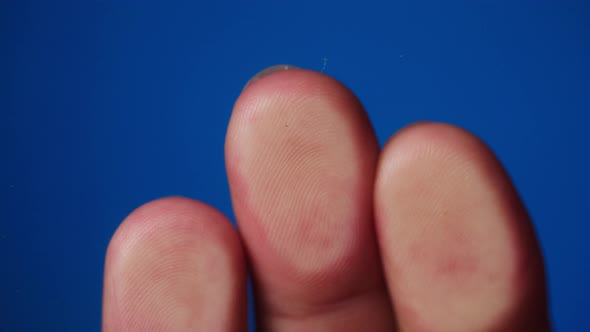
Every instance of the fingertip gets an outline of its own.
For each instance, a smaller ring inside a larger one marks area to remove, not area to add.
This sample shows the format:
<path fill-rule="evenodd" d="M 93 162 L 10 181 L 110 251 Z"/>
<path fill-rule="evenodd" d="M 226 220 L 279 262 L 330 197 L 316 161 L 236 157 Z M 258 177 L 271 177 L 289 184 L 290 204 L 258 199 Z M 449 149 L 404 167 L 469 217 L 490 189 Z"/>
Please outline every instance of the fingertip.
<path fill-rule="evenodd" d="M 185 198 L 173 197 L 158 200 L 145 204 L 131 213 L 117 230 L 108 247 L 105 268 L 105 280 L 103 321 L 106 331 L 140 331 L 189 330 L 195 327 L 223 330 L 245 326 L 245 266 L 239 238 L 231 225 L 221 213 L 205 204 Z M 236 320 L 226 321 L 227 315 L 235 316 Z"/>
<path fill-rule="evenodd" d="M 547 322 L 542 258 L 530 219 L 507 173 L 491 149 L 478 137 L 459 127 L 437 123 L 419 123 L 407 127 L 392 137 L 386 144 L 379 160 L 375 192 L 375 204 L 377 232 L 392 294 L 401 325 L 408 329 L 438 327 L 442 330 L 462 331 L 499 330 L 513 330 L 537 328 Z"/>
<path fill-rule="evenodd" d="M 243 233 L 248 241 L 249 236 L 260 224 L 273 229 L 264 232 L 266 237 L 285 236 L 288 230 L 302 228 L 299 222 L 285 223 L 280 220 L 292 217 L 286 212 L 315 213 L 306 217 L 310 226 L 326 211 L 298 211 L 309 205 L 318 204 L 335 195 L 343 195 L 342 211 L 354 208 L 355 212 L 365 214 L 365 207 L 370 207 L 370 197 L 361 194 L 372 189 L 374 170 L 378 153 L 378 144 L 365 112 L 355 95 L 338 81 L 321 73 L 302 69 L 290 69 L 277 71 L 257 81 L 245 90 L 235 104 L 228 129 L 225 148 L 226 163 L 234 207 Z M 296 256 L 315 251 L 310 244 L 301 247 L 281 246 L 285 250 L 297 250 Z M 254 210 L 265 210 L 264 216 L 239 218 Z M 304 231 L 313 235 L 321 228 L 328 228 L 328 221 L 315 225 L 316 232 Z M 302 259 L 301 266 L 309 266 L 316 260 Z M 344 203 L 360 195 L 359 203 L 349 204 Z M 325 272 L 324 262 L 318 262 L 319 269 Z M 336 260 L 338 255 L 322 255 Z M 252 222 L 258 219 L 269 220 L 264 222 Z M 338 241 L 345 246 L 346 241 Z"/>
<path fill-rule="evenodd" d="M 277 71 L 256 81 L 245 89 L 235 103 L 227 134 L 225 147 L 226 165 L 235 214 L 250 258 L 258 304 L 259 322 L 263 329 L 308 330 L 350 329 L 391 330 L 393 323 L 389 299 L 385 290 L 373 229 L 372 198 L 375 169 L 379 148 L 373 129 L 361 104 L 351 91 L 338 81 L 321 73 L 300 69 Z"/>

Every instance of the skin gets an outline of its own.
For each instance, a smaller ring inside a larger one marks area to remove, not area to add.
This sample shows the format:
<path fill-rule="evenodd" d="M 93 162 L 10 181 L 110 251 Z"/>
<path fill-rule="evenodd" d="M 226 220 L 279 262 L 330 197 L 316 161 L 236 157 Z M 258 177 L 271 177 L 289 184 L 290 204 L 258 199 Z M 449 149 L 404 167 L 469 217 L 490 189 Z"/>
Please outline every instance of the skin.
<path fill-rule="evenodd" d="M 247 331 L 246 270 L 252 273 L 256 302 L 257 325 L 260 331 L 550 331 L 542 257 L 531 222 L 510 180 L 494 153 L 474 135 L 451 125 L 435 123 L 416 123 L 393 135 L 380 152 L 370 121 L 356 97 L 341 83 L 320 73 L 285 66 L 268 69 L 250 81 L 236 102 L 228 128 L 225 151 L 232 201 L 239 229 L 235 229 L 224 215 L 204 203 L 181 197 L 164 198 L 143 205 L 126 218 L 112 238 L 106 256 L 103 307 L 103 331 Z"/>

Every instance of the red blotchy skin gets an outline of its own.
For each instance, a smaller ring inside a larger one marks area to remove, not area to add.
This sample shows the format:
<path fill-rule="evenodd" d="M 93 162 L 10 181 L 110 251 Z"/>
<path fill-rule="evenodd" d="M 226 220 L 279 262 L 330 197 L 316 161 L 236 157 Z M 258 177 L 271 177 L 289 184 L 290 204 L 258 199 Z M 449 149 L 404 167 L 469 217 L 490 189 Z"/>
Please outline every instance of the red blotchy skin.
<path fill-rule="evenodd" d="M 441 258 L 436 254 L 428 256 L 425 253 L 424 244 L 415 245 L 414 250 L 410 250 L 410 258 L 417 264 L 432 267 L 433 273 L 436 279 L 445 279 L 445 283 L 452 280 L 453 284 L 460 285 L 464 282 L 467 277 L 477 274 L 479 266 L 478 259 L 469 255 L 464 253 L 456 254 L 451 254 L 446 257 Z M 453 252 L 453 253 L 461 251 L 460 244 L 457 249 L 445 249 Z"/>

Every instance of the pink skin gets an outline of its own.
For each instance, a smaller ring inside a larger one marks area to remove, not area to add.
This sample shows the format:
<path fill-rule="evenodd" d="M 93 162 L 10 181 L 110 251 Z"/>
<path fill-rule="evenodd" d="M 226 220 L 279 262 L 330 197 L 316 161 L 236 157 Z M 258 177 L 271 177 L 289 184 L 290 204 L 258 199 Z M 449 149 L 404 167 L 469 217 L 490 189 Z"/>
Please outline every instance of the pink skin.
<path fill-rule="evenodd" d="M 425 123 L 413 125 L 393 136 L 381 152 L 367 116 L 356 97 L 338 81 L 317 72 L 295 69 L 275 73 L 249 83 L 236 102 L 226 137 L 226 167 L 239 231 L 233 228 L 225 216 L 206 204 L 182 198 L 168 198 L 149 203 L 129 215 L 110 242 L 106 260 L 103 320 L 105 331 L 246 331 L 246 267 L 250 268 L 254 279 L 259 330 L 277 331 L 392 331 L 477 331 L 545 331 L 549 329 L 542 257 L 529 218 L 505 171 L 488 147 L 468 132 L 449 125 Z"/>
<path fill-rule="evenodd" d="M 529 329 L 535 323 L 535 331 L 543 331 L 548 329 L 542 258 L 527 214 L 501 165 L 485 145 L 472 135 L 456 127 L 438 124 L 420 124 L 405 129 L 392 138 L 385 148 L 378 172 L 376 194 L 377 228 L 386 271 L 390 284 L 390 291 L 401 324 L 411 331 L 462 331 L 497 330 Z M 404 179 L 413 176 L 412 185 L 406 186 Z M 409 208 L 419 198 L 423 204 Z"/>

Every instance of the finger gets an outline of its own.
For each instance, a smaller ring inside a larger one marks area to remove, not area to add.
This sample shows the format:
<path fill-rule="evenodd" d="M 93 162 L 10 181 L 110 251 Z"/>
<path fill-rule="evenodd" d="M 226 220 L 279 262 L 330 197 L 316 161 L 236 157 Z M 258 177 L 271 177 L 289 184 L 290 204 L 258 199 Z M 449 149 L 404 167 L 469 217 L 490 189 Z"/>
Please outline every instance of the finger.
<path fill-rule="evenodd" d="M 549 329 L 542 259 L 529 218 L 506 173 L 491 151 L 480 141 L 469 133 L 455 127 L 439 124 L 418 124 L 401 131 L 388 142 L 381 156 L 377 172 L 375 206 L 377 231 L 387 279 L 401 331 L 543 331 Z"/>
<path fill-rule="evenodd" d="M 246 88 L 235 105 L 226 139 L 226 163 L 235 213 L 253 268 L 258 309 L 258 322 L 262 330 L 287 331 L 366 331 L 391 330 L 393 320 L 377 252 L 372 219 L 372 194 L 378 146 L 370 124 L 358 100 L 342 85 L 327 76 L 306 70 L 294 69 L 274 73 L 257 81 Z"/>
<path fill-rule="evenodd" d="M 133 212 L 121 225 L 110 242 L 106 257 L 103 308 L 103 331 L 246 331 L 246 276 L 244 259 L 239 238 L 231 225 L 223 215 L 205 204 L 182 198 L 166 198 L 147 204 Z"/>

